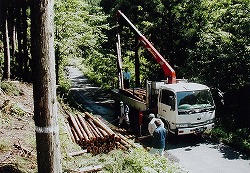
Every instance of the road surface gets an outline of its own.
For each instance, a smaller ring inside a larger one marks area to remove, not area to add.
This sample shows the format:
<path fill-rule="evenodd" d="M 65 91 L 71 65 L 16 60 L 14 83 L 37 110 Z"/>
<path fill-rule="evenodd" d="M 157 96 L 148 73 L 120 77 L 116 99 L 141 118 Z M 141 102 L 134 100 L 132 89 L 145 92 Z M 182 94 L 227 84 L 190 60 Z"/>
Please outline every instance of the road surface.
<path fill-rule="evenodd" d="M 187 136 L 175 137 L 169 141 L 168 141 L 165 155 L 171 160 L 179 163 L 180 167 L 186 172 L 191 173 L 250 173 L 250 157 L 246 155 L 234 150 L 227 146 L 221 143 L 216 142 L 209 139 L 191 135 Z M 109 122 L 114 122 L 116 118 L 114 111 L 113 103 L 114 103 L 109 94 L 104 92 L 100 89 L 90 84 L 84 75 L 74 66 L 67 66 L 68 76 L 72 83 L 71 93 L 74 97 L 81 107 L 95 114 L 100 116 Z"/>

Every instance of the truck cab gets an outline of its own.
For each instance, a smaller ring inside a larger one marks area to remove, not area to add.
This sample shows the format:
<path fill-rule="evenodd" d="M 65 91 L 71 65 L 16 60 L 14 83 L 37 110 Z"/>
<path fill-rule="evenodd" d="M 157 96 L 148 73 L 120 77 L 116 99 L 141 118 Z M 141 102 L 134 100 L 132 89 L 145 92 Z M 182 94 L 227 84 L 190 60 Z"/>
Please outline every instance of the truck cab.
<path fill-rule="evenodd" d="M 158 100 L 158 117 L 162 118 L 165 122 L 169 132 L 173 133 L 177 135 L 181 135 L 195 133 L 201 133 L 205 131 L 214 127 L 215 110 L 215 105 L 210 91 L 208 87 L 204 85 L 195 83 L 189 83 L 182 82 L 174 84 L 162 84 L 159 89 Z"/>

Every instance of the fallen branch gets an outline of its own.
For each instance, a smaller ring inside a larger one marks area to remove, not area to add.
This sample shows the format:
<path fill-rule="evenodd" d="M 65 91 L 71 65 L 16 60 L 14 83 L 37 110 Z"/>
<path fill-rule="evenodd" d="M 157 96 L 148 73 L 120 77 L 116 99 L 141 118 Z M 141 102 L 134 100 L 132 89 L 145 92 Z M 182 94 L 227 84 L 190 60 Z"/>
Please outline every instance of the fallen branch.
<path fill-rule="evenodd" d="M 85 173 L 94 172 L 101 171 L 103 167 L 102 165 L 98 165 L 96 166 L 90 166 L 83 168 L 79 168 L 77 171 L 80 173 Z"/>
<path fill-rule="evenodd" d="M 14 145 L 17 149 L 22 150 L 22 152 L 28 156 L 37 156 L 31 152 L 34 150 L 31 151 L 24 147 L 18 142 L 15 142 Z"/>
<path fill-rule="evenodd" d="M 76 156 L 77 156 L 87 153 L 87 150 L 80 150 L 82 151 L 78 151 L 69 153 L 69 156 L 73 156 L 71 157 Z"/>

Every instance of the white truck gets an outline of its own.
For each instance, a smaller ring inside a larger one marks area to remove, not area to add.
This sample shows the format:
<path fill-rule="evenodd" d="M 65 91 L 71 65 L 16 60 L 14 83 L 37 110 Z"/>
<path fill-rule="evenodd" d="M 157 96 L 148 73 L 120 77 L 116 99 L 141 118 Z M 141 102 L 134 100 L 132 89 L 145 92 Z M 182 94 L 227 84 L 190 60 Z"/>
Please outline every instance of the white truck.
<path fill-rule="evenodd" d="M 178 135 L 197 133 L 202 133 L 206 130 L 214 128 L 215 110 L 215 105 L 209 87 L 196 83 L 190 83 L 185 80 L 180 80 L 176 79 L 175 71 L 172 68 L 160 54 L 152 45 L 138 30 L 121 11 L 118 11 L 119 20 L 122 20 L 128 23 L 138 36 L 138 39 L 143 46 L 149 51 L 154 58 L 161 66 L 167 79 L 162 81 L 147 81 L 146 87 L 145 89 L 139 88 L 124 89 L 122 83 L 122 69 L 120 68 L 118 77 L 121 84 L 119 89 L 114 89 L 112 92 L 113 97 L 117 102 L 122 101 L 130 107 L 133 112 L 132 118 L 138 119 L 138 121 L 134 121 L 135 126 L 141 126 L 142 122 L 142 117 L 146 117 L 151 112 L 155 113 L 157 117 L 162 119 L 168 132 Z M 118 52 L 118 68 L 121 67 L 121 61 L 120 52 Z M 116 50 L 120 50 L 119 46 Z M 121 45 L 118 42 L 117 46 Z"/>

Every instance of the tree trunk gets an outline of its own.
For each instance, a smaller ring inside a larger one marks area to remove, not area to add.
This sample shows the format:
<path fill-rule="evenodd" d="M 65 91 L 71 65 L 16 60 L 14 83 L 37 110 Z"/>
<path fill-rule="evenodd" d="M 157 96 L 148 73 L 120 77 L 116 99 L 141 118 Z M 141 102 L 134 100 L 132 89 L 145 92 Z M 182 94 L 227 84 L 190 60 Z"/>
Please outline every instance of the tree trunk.
<path fill-rule="evenodd" d="M 10 78 L 10 50 L 9 41 L 8 26 L 7 13 L 7 9 L 5 15 L 4 33 L 4 68 L 3 79 L 8 80 L 9 82 Z"/>
<path fill-rule="evenodd" d="M 55 59 L 53 22 L 54 16 L 53 8 L 54 2 L 53 0 L 32 0 L 31 3 L 31 51 L 33 62 L 32 70 L 33 74 L 34 110 L 34 114 L 36 133 L 37 154 L 38 168 L 38 172 L 45 173 L 58 173 L 62 172 L 61 160 L 60 147 L 59 136 L 58 117 L 57 108 L 55 72 Z"/>
<path fill-rule="evenodd" d="M 27 16 L 26 12 L 27 8 L 28 5 L 27 0 L 22 0 L 21 14 L 21 18 L 23 27 L 22 28 L 23 38 L 23 42 L 22 46 L 23 50 L 23 59 L 24 59 L 23 63 L 24 67 L 23 68 L 24 70 L 21 77 L 25 79 L 23 80 L 30 82 L 31 80 L 30 69 L 30 59 L 28 53 L 28 44 L 27 37 L 28 39 L 27 32 L 28 27 L 27 20 Z"/>
<path fill-rule="evenodd" d="M 22 4 L 20 0 L 18 0 L 17 3 L 17 23 L 16 27 L 17 33 L 18 49 L 18 54 L 16 55 L 16 59 L 18 66 L 17 72 L 20 76 L 21 78 L 23 73 L 24 61 L 22 47 L 22 39 L 23 41 L 22 29 L 23 25 L 22 27 L 21 14 L 21 8 Z"/>

